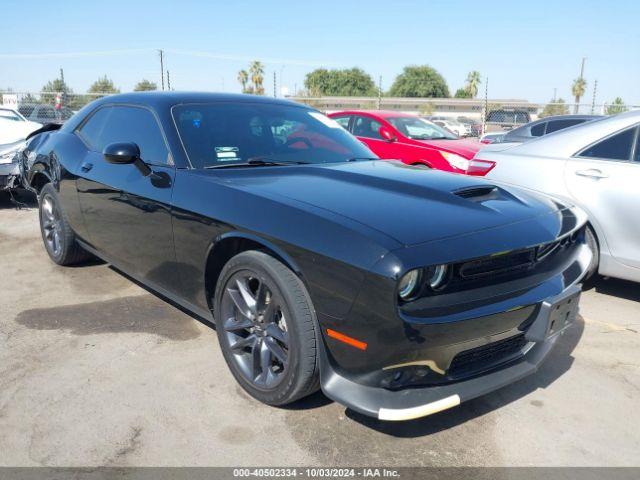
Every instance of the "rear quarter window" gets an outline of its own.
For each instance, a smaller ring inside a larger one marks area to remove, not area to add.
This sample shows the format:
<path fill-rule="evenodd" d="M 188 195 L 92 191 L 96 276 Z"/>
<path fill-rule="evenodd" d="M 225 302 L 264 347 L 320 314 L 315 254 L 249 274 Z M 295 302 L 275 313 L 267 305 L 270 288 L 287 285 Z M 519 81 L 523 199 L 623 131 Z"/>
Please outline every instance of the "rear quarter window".
<path fill-rule="evenodd" d="M 593 145 L 582 151 L 579 155 L 580 157 L 604 159 L 627 161 L 630 160 L 631 152 L 634 141 L 636 138 L 637 127 L 633 127 L 616 134 Z"/>
<path fill-rule="evenodd" d="M 560 120 L 550 121 L 548 125 L 546 133 L 548 134 L 557 131 L 565 129 L 585 122 L 585 120 L 581 119 L 566 119 L 564 120 Z"/>

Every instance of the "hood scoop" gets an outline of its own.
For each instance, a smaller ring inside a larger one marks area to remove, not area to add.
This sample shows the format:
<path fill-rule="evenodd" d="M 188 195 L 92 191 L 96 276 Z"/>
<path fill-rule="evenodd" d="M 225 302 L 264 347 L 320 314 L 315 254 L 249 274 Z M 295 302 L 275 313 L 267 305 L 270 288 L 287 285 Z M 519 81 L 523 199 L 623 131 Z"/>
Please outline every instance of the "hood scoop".
<path fill-rule="evenodd" d="M 500 190 L 495 185 L 482 185 L 480 186 L 473 186 L 455 190 L 452 193 L 462 198 L 479 203 L 486 201 L 499 199 L 501 196 Z"/>

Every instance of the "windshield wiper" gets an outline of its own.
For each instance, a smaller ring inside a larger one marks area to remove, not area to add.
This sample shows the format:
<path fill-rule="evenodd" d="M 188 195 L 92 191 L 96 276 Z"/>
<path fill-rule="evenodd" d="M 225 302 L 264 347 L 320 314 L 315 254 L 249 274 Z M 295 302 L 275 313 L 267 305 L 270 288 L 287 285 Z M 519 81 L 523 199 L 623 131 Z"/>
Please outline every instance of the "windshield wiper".
<path fill-rule="evenodd" d="M 379 158 L 377 157 L 351 157 L 353 158 L 348 158 L 344 160 L 347 162 L 364 161 L 368 161 L 379 160 Z"/>
<path fill-rule="evenodd" d="M 412 139 L 421 140 L 437 140 L 452 139 L 454 138 L 443 136 L 436 137 L 420 136 L 413 136 Z"/>
<path fill-rule="evenodd" d="M 214 165 L 203 167 L 206 169 L 231 168 L 235 167 L 258 166 L 279 166 L 298 165 L 307 164 L 310 162 L 292 161 L 279 161 L 261 157 L 254 157 L 256 158 L 251 158 L 244 162 Z"/>

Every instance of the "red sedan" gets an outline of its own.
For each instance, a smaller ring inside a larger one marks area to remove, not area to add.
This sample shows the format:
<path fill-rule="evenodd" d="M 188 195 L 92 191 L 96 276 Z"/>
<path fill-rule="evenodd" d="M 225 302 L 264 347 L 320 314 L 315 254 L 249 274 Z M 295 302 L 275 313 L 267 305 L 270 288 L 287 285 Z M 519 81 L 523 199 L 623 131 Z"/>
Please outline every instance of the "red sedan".
<path fill-rule="evenodd" d="M 485 175 L 493 165 L 486 165 L 481 162 L 471 161 L 481 146 L 477 141 L 462 139 L 449 131 L 417 116 L 398 112 L 376 110 L 372 111 L 340 111 L 328 115 L 364 143 L 379 157 L 385 159 L 398 159 L 409 165 L 423 165 L 440 170 L 477 175 Z"/>

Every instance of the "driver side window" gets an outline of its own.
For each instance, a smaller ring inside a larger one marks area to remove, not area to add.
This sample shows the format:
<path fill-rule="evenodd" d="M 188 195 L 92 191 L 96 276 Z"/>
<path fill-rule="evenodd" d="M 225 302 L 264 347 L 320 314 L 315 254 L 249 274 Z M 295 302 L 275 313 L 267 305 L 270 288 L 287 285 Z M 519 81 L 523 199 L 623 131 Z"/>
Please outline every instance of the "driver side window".
<path fill-rule="evenodd" d="M 353 129 L 353 135 L 363 137 L 382 140 L 384 138 L 380 135 L 379 130 L 382 125 L 378 122 L 371 118 L 367 117 L 360 116 L 356 116 L 354 120 Z"/>
<path fill-rule="evenodd" d="M 140 156 L 146 163 L 158 165 L 166 165 L 171 163 L 169 151 L 159 126 L 152 112 L 143 107 L 123 106 L 100 107 L 79 130 L 79 135 L 89 146 L 93 151 L 101 153 L 106 146 L 112 143 L 125 142 L 135 142 L 140 149 Z"/>

